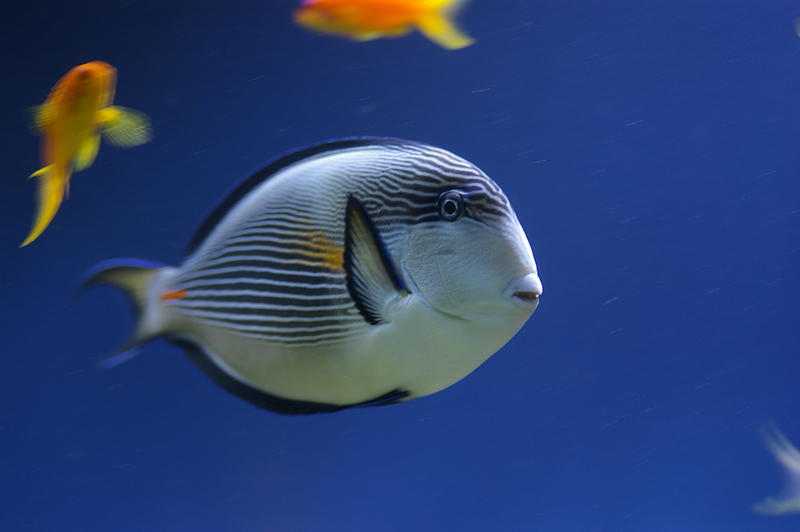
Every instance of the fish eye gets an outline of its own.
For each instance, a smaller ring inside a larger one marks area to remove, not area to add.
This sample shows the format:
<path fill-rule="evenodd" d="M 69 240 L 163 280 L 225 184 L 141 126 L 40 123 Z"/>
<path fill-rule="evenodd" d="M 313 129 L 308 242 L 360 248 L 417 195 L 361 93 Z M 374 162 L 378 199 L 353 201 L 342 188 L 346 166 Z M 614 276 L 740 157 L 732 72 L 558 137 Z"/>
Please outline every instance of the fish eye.
<path fill-rule="evenodd" d="M 443 220 L 451 222 L 458 220 L 464 215 L 464 202 L 462 196 L 457 192 L 453 191 L 449 191 L 442 194 L 439 198 L 437 206 L 439 215 Z"/>

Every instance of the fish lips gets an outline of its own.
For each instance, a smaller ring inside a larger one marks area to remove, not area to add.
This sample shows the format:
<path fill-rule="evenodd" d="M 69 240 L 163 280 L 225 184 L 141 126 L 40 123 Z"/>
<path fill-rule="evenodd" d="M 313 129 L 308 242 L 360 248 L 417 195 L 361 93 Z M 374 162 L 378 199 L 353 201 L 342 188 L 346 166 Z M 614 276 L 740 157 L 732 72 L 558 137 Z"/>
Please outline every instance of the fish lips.
<path fill-rule="evenodd" d="M 531 313 L 535 311 L 539 304 L 540 297 L 542 293 L 542 284 L 536 272 L 530 272 L 511 281 L 504 292 L 504 297 L 511 300 L 518 307 L 525 310 L 529 310 Z"/>
<path fill-rule="evenodd" d="M 536 272 L 529 272 L 511 281 L 502 294 L 502 299 L 509 303 L 505 308 L 511 307 L 526 312 L 530 315 L 538 308 L 540 297 L 542 293 L 542 284 Z M 409 288 L 411 293 L 416 295 L 430 307 L 442 314 L 455 319 L 468 321 L 482 316 L 458 314 L 440 307 L 429 300 L 416 282 L 407 267 L 403 264 L 402 268 L 404 280 Z"/>

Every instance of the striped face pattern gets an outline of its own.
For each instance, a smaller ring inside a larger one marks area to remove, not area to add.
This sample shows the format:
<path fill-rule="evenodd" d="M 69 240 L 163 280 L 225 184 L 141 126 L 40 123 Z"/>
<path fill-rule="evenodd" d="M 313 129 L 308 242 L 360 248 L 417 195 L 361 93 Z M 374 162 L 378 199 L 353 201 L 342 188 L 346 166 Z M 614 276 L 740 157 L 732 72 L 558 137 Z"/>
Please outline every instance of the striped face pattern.
<path fill-rule="evenodd" d="M 116 284 L 128 292 L 141 315 L 130 348 L 162 334 L 188 350 L 192 360 L 226 389 L 258 405 L 281 412 L 306 413 L 402 401 L 439 391 L 469 374 L 515 334 L 536 309 L 541 288 L 531 248 L 510 203 L 497 184 L 473 164 L 443 149 L 396 139 L 362 138 L 334 141 L 291 153 L 255 173 L 235 190 L 210 215 L 191 242 L 183 263 L 175 267 L 150 267 L 139 261 L 112 261 L 96 271 L 91 282 Z"/>

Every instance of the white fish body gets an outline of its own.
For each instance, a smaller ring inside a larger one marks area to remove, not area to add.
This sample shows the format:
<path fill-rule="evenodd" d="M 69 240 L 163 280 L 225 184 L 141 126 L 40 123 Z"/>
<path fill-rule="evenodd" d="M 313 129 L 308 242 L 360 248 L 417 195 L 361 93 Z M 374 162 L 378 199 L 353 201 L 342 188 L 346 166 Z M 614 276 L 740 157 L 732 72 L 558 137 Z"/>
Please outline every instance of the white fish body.
<path fill-rule="evenodd" d="M 302 413 L 333 410 L 361 404 L 384 404 L 431 394 L 463 378 L 504 345 L 535 311 L 541 289 L 531 248 L 507 199 L 496 184 L 475 166 L 443 149 L 392 139 L 348 139 L 313 147 L 285 157 L 246 180 L 211 216 L 198 233 L 182 266 L 151 269 L 120 261 L 102 267 L 90 282 L 122 285 L 142 313 L 130 347 L 160 334 L 187 346 L 191 359 L 228 390 L 261 406 L 281 412 Z"/>
<path fill-rule="evenodd" d="M 759 513 L 770 515 L 775 515 L 800 512 L 800 451 L 787 439 L 783 433 L 774 426 L 770 426 L 764 430 L 764 439 L 768 448 L 782 468 L 786 479 L 783 491 L 778 495 L 770 497 L 754 505 L 754 510 Z"/>

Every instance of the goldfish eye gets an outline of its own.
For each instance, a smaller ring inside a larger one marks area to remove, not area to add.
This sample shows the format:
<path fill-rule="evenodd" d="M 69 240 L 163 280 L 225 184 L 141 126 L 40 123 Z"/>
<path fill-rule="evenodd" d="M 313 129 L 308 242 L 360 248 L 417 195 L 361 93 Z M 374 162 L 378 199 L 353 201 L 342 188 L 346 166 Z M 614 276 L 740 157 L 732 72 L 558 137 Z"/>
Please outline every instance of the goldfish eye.
<path fill-rule="evenodd" d="M 437 206 L 439 215 L 443 220 L 450 222 L 456 221 L 462 217 L 464 213 L 464 202 L 462 196 L 457 192 L 453 191 L 449 191 L 442 194 L 439 198 Z"/>

